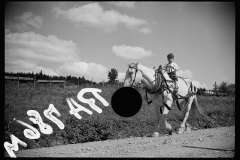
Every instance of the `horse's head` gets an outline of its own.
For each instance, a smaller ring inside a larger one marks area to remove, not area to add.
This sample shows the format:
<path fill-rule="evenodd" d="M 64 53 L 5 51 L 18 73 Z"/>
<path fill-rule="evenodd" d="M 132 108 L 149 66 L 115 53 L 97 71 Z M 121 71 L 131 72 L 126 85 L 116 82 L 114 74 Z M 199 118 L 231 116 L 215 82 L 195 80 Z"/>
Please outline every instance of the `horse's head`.
<path fill-rule="evenodd" d="M 141 81 L 140 74 L 140 73 L 138 69 L 138 64 L 140 63 L 136 62 L 138 63 L 131 63 L 128 65 L 128 69 L 127 69 L 125 78 L 124 83 L 124 87 L 130 87 L 137 83 L 139 83 Z"/>

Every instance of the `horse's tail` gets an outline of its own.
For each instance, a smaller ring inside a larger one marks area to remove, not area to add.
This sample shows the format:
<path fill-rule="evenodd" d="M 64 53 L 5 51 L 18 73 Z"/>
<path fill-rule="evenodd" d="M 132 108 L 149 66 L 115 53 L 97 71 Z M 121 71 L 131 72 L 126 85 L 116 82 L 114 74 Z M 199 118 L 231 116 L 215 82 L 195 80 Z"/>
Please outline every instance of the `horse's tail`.
<path fill-rule="evenodd" d="M 192 109 L 192 114 L 195 118 L 199 118 L 200 119 L 205 118 L 212 123 L 212 120 L 206 115 L 205 114 L 199 106 L 198 104 L 197 97 L 198 96 L 194 95 L 194 99 L 191 107 L 192 108 L 191 111 Z"/>
<path fill-rule="evenodd" d="M 193 112 L 192 112 L 194 117 L 196 118 L 198 118 L 196 117 L 201 118 L 199 117 L 198 116 L 202 114 L 202 110 L 200 109 L 198 104 L 197 97 L 198 96 L 194 95 L 193 104 L 192 102 L 192 107 L 191 107 Z"/>

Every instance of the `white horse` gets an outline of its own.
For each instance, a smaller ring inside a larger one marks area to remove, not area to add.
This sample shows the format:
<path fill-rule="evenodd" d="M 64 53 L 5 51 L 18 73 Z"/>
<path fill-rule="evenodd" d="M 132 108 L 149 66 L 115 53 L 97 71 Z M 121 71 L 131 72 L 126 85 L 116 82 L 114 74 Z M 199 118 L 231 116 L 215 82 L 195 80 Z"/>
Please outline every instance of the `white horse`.
<path fill-rule="evenodd" d="M 156 132 L 152 136 L 159 136 L 159 133 L 158 133 L 160 125 L 160 112 L 163 117 L 163 122 L 165 130 L 171 135 L 173 130 L 171 124 L 167 123 L 166 117 L 168 113 L 172 108 L 171 106 L 176 98 L 173 94 L 173 82 L 170 78 L 165 70 L 163 70 L 159 67 L 157 76 L 154 69 L 144 66 L 138 62 L 136 63 L 129 63 L 124 82 L 124 87 L 134 87 L 134 85 L 139 83 L 144 84 L 144 88 L 146 89 L 146 97 L 148 99 L 147 92 L 151 94 L 151 98 L 153 101 L 157 118 Z M 177 132 L 179 134 L 183 133 L 186 129 L 186 122 L 188 118 L 190 110 L 192 106 L 194 110 L 192 113 L 195 119 L 195 111 L 199 111 L 198 113 L 202 114 L 199 109 L 198 106 L 196 94 L 197 91 L 195 86 L 193 85 L 191 79 L 179 78 L 177 82 L 179 87 L 178 92 L 180 99 L 175 100 L 178 104 L 179 109 L 185 108 L 185 113 L 184 118 Z M 161 97 L 162 95 L 162 102 L 164 106 L 161 106 L 159 102 Z M 189 131 L 189 126 L 188 129 Z"/>

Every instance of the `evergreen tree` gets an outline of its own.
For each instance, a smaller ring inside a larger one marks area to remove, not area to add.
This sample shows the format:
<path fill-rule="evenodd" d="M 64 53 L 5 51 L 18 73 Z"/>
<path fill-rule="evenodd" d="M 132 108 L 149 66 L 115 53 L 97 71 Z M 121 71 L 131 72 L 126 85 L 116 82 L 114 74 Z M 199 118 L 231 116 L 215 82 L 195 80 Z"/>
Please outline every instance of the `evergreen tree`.
<path fill-rule="evenodd" d="M 109 73 L 108 72 L 108 77 L 109 81 L 108 82 L 113 84 L 116 83 L 116 79 L 118 78 L 118 70 L 117 70 L 114 68 L 113 67 Z"/>
<path fill-rule="evenodd" d="M 43 77 L 42 69 L 39 74 L 40 79 L 44 78 Z"/>

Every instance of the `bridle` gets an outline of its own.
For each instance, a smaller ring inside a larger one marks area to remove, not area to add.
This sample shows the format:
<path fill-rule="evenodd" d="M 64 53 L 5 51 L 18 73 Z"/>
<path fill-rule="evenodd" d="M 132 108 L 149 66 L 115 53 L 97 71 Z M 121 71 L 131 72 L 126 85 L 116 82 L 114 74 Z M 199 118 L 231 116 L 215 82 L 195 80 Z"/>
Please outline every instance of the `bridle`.
<path fill-rule="evenodd" d="M 137 68 L 129 66 L 129 68 L 134 69 L 135 69 L 135 74 L 134 79 L 130 87 L 138 88 L 138 85 L 140 84 L 134 85 L 134 83 L 136 79 L 136 75 L 139 70 Z"/>
<path fill-rule="evenodd" d="M 152 83 L 156 81 L 160 78 L 163 79 L 165 79 L 161 77 L 163 77 L 163 75 L 160 69 L 162 69 L 160 65 L 159 67 L 156 71 L 155 69 L 155 75 L 154 73 L 155 79 L 155 80 L 150 83 Z M 135 69 L 135 75 L 132 83 L 130 87 L 138 88 L 139 86 L 139 84 L 135 85 L 134 84 L 134 83 L 136 79 L 136 75 L 139 70 L 137 68 L 130 66 L 129 67 L 129 68 L 134 69 Z M 157 72 L 160 72 L 161 75 L 157 78 L 156 77 Z M 163 84 L 163 81 L 161 81 L 159 85 L 161 86 L 161 89 L 164 85 Z M 145 88 L 147 89 L 145 90 L 149 92 L 150 89 L 149 88 Z"/>
<path fill-rule="evenodd" d="M 155 75 L 154 73 L 155 79 L 155 80 L 150 83 L 156 82 L 155 83 L 155 84 L 158 83 L 157 87 L 158 85 L 158 87 L 155 88 L 153 92 L 150 88 L 147 87 L 149 86 L 143 87 L 145 88 L 146 100 L 149 106 L 150 103 L 152 103 L 152 101 L 148 101 L 148 95 L 147 95 L 148 93 L 153 94 L 159 92 L 160 92 L 160 95 L 161 93 L 163 97 L 163 94 L 162 94 L 164 90 L 168 89 L 169 90 L 164 77 L 161 70 L 162 70 L 161 64 L 157 70 L 155 70 Z M 130 66 L 129 67 L 129 68 L 134 69 L 135 69 L 135 75 L 132 83 L 130 87 L 139 88 L 139 85 L 138 87 L 139 83 L 138 85 L 134 85 L 134 83 L 136 79 L 136 75 L 138 71 L 138 69 L 134 67 Z M 160 75 L 157 75 L 157 73 L 160 73 Z M 165 83 L 166 85 L 163 84 Z M 166 87 L 167 85 L 167 89 Z M 157 76 L 159 77 L 156 77 Z"/>

